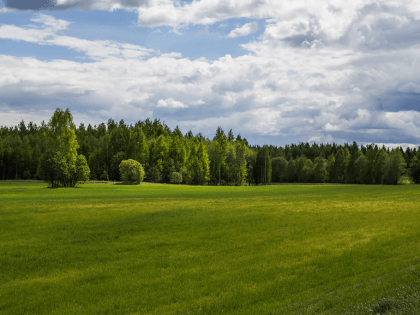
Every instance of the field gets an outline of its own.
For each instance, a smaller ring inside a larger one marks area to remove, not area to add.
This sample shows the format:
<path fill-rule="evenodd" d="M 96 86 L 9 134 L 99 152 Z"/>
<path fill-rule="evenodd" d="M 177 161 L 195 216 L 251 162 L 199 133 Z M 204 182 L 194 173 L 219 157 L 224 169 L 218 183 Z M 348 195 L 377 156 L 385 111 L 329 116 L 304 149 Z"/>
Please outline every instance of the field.
<path fill-rule="evenodd" d="M 89 184 L 67 189 L 47 189 L 46 184 L 26 182 L 0 182 L 0 314 L 337 314 L 342 314 L 363 303 L 386 296 L 400 286 L 409 286 L 417 278 L 411 270 L 420 274 L 420 187 L 415 185 L 383 186 L 341 185 L 291 185 L 248 187 L 204 187 L 161 185 L 126 186 L 122 185 Z"/>

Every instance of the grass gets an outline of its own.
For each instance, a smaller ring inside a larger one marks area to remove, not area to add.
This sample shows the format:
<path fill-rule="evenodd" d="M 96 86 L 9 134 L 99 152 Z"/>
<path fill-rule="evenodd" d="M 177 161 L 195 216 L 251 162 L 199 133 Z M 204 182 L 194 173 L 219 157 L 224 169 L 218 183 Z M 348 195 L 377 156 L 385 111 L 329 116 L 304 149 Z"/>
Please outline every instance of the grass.
<path fill-rule="evenodd" d="M 382 301 L 388 299 L 401 302 L 382 302 L 394 306 L 407 300 L 415 301 L 419 294 L 409 286 L 419 282 L 411 271 L 419 272 L 420 260 L 420 187 L 416 185 L 386 186 L 340 185 L 291 185 L 248 187 L 201 187 L 166 185 L 147 185 L 135 186 L 91 184 L 71 189 L 46 189 L 46 184 L 33 182 L 0 182 L 0 314 L 344 314 L 371 314 Z M 405 292 L 406 300 L 398 297 L 399 292 Z"/>

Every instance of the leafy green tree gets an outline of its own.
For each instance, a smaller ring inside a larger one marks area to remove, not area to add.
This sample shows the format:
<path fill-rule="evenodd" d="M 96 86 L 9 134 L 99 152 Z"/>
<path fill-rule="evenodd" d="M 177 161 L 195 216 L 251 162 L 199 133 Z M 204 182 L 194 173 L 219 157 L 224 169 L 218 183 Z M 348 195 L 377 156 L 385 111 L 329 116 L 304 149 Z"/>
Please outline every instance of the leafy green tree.
<path fill-rule="evenodd" d="M 209 172 L 209 163 L 207 149 L 204 143 L 199 141 L 195 137 L 192 141 L 191 152 L 190 150 L 190 155 L 187 162 L 187 169 L 185 173 L 183 173 L 183 178 L 186 183 L 191 184 L 202 184 L 210 179 L 208 178 Z"/>
<path fill-rule="evenodd" d="M 355 167 L 355 163 L 358 158 L 363 155 L 363 153 L 359 151 L 358 144 L 354 141 L 352 145 L 351 147 L 350 145 L 350 155 L 349 160 L 346 167 L 345 173 L 346 183 L 357 183 L 358 181 L 357 171 Z"/>
<path fill-rule="evenodd" d="M 390 153 L 386 158 L 384 162 L 384 171 L 382 182 L 385 184 L 396 185 L 401 177 L 405 172 L 406 166 L 406 162 L 399 148 L 397 148 Z"/>
<path fill-rule="evenodd" d="M 297 182 L 298 180 L 298 175 L 296 165 L 296 161 L 292 159 L 293 160 L 289 160 L 287 166 L 286 170 L 286 174 L 287 182 L 292 183 Z"/>
<path fill-rule="evenodd" d="M 244 141 L 236 141 L 235 150 L 236 156 L 234 165 L 235 175 L 235 181 L 237 185 L 241 185 L 246 181 L 247 175 L 247 162 L 246 160 L 247 148 Z"/>
<path fill-rule="evenodd" d="M 40 148 L 37 144 L 36 146 L 32 148 L 31 153 L 31 162 L 29 166 L 29 169 L 30 173 L 36 175 L 40 159 L 42 155 L 42 153 Z"/>
<path fill-rule="evenodd" d="M 303 153 L 296 161 L 296 169 L 298 178 L 298 182 L 311 182 L 312 180 L 312 168 L 313 164 L 311 160 L 307 158 Z"/>
<path fill-rule="evenodd" d="M 356 179 L 356 183 L 361 184 L 366 184 L 370 182 L 368 175 L 366 171 L 367 164 L 367 160 L 366 156 L 362 155 L 361 155 L 355 162 L 353 167 Z"/>
<path fill-rule="evenodd" d="M 139 184 L 143 181 L 145 173 L 143 168 L 141 164 L 134 160 L 131 159 L 127 160 L 123 160 L 119 166 L 120 173 L 121 179 L 122 179 L 124 183 L 134 183 Z"/>
<path fill-rule="evenodd" d="M 43 154 L 40 160 L 37 175 L 39 178 L 43 179 L 48 182 L 50 187 L 56 188 L 67 183 L 68 173 L 68 168 L 65 157 L 58 151 L 49 150 Z"/>
<path fill-rule="evenodd" d="M 237 175 L 237 168 L 236 161 L 237 163 L 236 154 L 235 144 L 231 139 L 228 143 L 225 162 L 224 171 L 225 178 L 227 183 L 231 184 L 231 183 L 235 182 Z"/>
<path fill-rule="evenodd" d="M 111 160 L 111 179 L 115 181 L 119 181 L 120 179 L 120 165 L 122 161 L 126 159 L 126 153 L 124 152 L 119 152 L 113 156 Z"/>
<path fill-rule="evenodd" d="M 110 134 L 110 144 L 112 148 L 112 151 L 114 155 L 119 152 L 127 152 L 128 150 L 130 134 L 129 130 L 124 121 L 125 120 L 121 120 L 116 128 L 113 128 Z"/>
<path fill-rule="evenodd" d="M 283 182 L 286 180 L 286 176 L 287 160 L 283 157 L 276 157 L 271 160 L 272 170 L 272 182 Z"/>
<path fill-rule="evenodd" d="M 254 183 L 256 182 L 255 177 L 255 169 L 257 152 L 253 149 L 247 148 L 245 155 L 246 165 L 247 176 L 246 178 L 249 183 Z"/>
<path fill-rule="evenodd" d="M 162 182 L 169 182 L 169 174 L 173 171 L 172 167 L 174 166 L 173 160 L 170 162 L 169 155 L 169 139 L 162 133 L 157 139 L 155 143 L 153 155 L 153 159 L 150 164 L 154 165 L 158 170 L 162 177 Z"/>
<path fill-rule="evenodd" d="M 304 159 L 304 164 L 302 168 L 298 174 L 298 181 L 304 183 L 309 183 L 313 181 L 313 162 L 309 159 Z M 301 156 L 304 157 L 304 155 Z"/>
<path fill-rule="evenodd" d="M 271 182 L 271 175 L 272 171 L 271 166 L 271 158 L 269 154 L 269 150 L 267 146 L 263 146 L 265 147 L 259 149 L 257 155 L 256 161 L 255 174 L 256 184 L 260 183 L 265 184 Z"/>
<path fill-rule="evenodd" d="M 136 126 L 132 132 L 130 137 L 129 144 L 129 150 L 130 154 L 129 155 L 135 160 L 143 164 L 148 160 L 149 150 L 148 145 L 147 145 L 145 136 L 142 130 L 139 126 Z"/>
<path fill-rule="evenodd" d="M 327 181 L 331 183 L 333 183 L 336 179 L 336 174 L 335 161 L 335 157 L 333 152 L 330 156 L 329 154 L 327 165 L 328 174 L 327 176 L 328 180 Z"/>
<path fill-rule="evenodd" d="M 372 174 L 373 176 L 373 183 L 377 184 L 381 184 L 383 182 L 383 178 L 385 169 L 385 161 L 388 155 L 384 149 L 380 149 L 376 154 L 373 166 Z"/>
<path fill-rule="evenodd" d="M 17 179 L 21 178 L 24 168 L 24 151 L 22 147 L 22 142 L 19 137 L 16 137 L 15 147 L 11 151 L 11 156 L 14 166 L 14 172 L 15 170 L 14 178 Z"/>
<path fill-rule="evenodd" d="M 313 181 L 316 183 L 322 183 L 326 181 L 327 177 L 327 162 L 324 158 L 319 156 L 320 157 L 316 157 L 313 166 Z"/>
<path fill-rule="evenodd" d="M 169 151 L 168 153 L 169 157 L 173 162 L 175 169 L 178 171 L 185 165 L 187 157 L 187 150 L 181 134 L 180 131 L 176 133 L 175 132 L 175 136 L 172 139 L 169 146 Z"/>
<path fill-rule="evenodd" d="M 374 182 L 374 167 L 375 163 L 376 155 L 379 150 L 377 146 L 378 145 L 376 145 L 371 144 L 366 146 L 366 150 L 365 157 L 366 155 L 365 168 L 365 174 L 364 176 L 365 180 L 365 184 L 373 184 Z"/>
<path fill-rule="evenodd" d="M 211 169 L 211 173 L 215 182 L 216 180 L 220 185 L 222 169 L 225 167 L 227 151 L 228 147 L 228 139 L 225 134 L 222 128 L 219 126 L 216 131 L 216 134 L 213 140 L 210 153 L 211 157 L 210 159 L 211 163 L 210 165 Z"/>
<path fill-rule="evenodd" d="M 335 160 L 333 168 L 333 174 L 336 176 L 333 178 L 333 182 L 340 183 L 344 183 L 346 179 L 345 176 L 347 167 L 350 157 L 349 150 L 346 148 L 343 149 L 342 146 L 337 152 L 335 156 Z"/>
<path fill-rule="evenodd" d="M 4 153 L 5 149 L 4 151 L 3 141 L 0 135 L 0 175 L 2 175 L 3 180 L 4 178 L 4 168 L 5 164 L 3 160 L 4 156 Z"/>
<path fill-rule="evenodd" d="M 48 126 L 47 137 L 47 141 L 48 149 L 56 152 L 60 152 L 65 159 L 66 163 L 70 166 L 75 164 L 77 155 L 78 144 L 76 139 L 75 126 L 73 122 L 73 118 L 68 107 L 65 111 L 57 108 L 49 122 Z"/>
<path fill-rule="evenodd" d="M 419 184 L 420 182 L 420 149 L 418 152 L 413 158 L 411 162 L 411 166 L 409 172 L 409 174 L 411 178 L 415 184 Z"/>
<path fill-rule="evenodd" d="M 85 182 L 90 179 L 89 178 L 90 173 L 90 169 L 86 160 L 85 156 L 81 155 L 77 155 L 76 162 L 74 166 L 69 169 L 70 185 L 72 187 L 76 186 L 78 182 Z"/>

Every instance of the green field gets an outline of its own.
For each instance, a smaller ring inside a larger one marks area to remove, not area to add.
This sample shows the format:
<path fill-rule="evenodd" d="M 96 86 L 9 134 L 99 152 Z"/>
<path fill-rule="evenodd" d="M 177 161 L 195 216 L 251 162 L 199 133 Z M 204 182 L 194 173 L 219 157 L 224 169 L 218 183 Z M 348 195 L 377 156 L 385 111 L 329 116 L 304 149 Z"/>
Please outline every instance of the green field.
<path fill-rule="evenodd" d="M 291 185 L 247 187 L 218 187 L 155 185 L 127 186 L 121 185 L 87 184 L 80 188 L 46 189 L 47 184 L 26 182 L 0 182 L 0 314 L 343 314 L 354 306 L 388 294 L 401 285 L 406 286 L 416 280 L 411 270 L 420 273 L 420 187 L 415 185 L 383 186 L 343 185 Z"/>

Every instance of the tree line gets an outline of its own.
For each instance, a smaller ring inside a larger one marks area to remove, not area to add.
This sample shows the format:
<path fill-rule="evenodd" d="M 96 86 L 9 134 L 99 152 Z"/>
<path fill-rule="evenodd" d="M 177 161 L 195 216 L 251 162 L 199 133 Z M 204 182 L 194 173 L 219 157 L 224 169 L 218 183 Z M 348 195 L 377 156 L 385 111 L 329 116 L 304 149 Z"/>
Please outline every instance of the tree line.
<path fill-rule="evenodd" d="M 397 184 L 403 175 L 408 175 L 416 183 L 420 183 L 420 150 L 399 147 L 391 150 L 374 144 L 358 146 L 356 142 L 342 145 L 332 144 L 303 143 L 287 145 L 283 147 L 249 145 L 248 141 L 240 135 L 235 136 L 232 130 L 226 133 L 221 127 L 217 128 L 215 135 L 211 140 L 200 133 L 193 135 L 191 130 L 183 134 L 177 126 L 172 130 L 157 118 L 153 121 L 149 119 L 128 125 L 122 120 L 116 122 L 112 119 L 97 126 L 80 124 L 77 128 L 69 110 L 57 109 L 48 123 L 43 122 L 39 125 L 32 122 L 26 125 L 24 121 L 13 127 L 0 126 L 0 179 L 47 179 L 55 186 L 73 186 L 82 179 L 122 181 L 120 167 L 122 161 L 131 160 L 140 163 L 144 173 L 144 180 L 148 182 L 221 185 L 263 184 L 272 182 L 305 183 L 324 183 Z"/>

